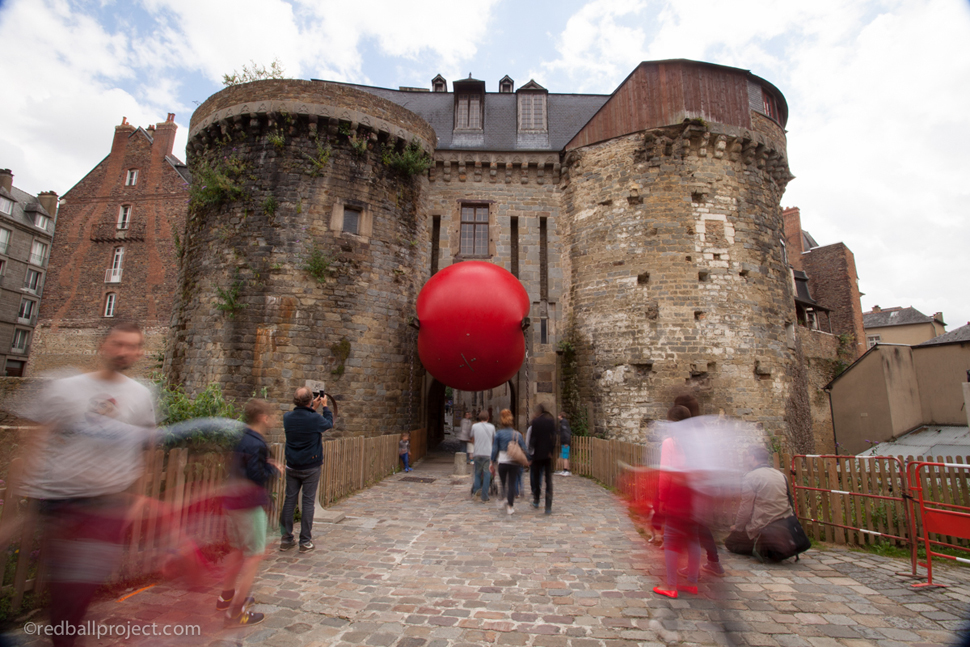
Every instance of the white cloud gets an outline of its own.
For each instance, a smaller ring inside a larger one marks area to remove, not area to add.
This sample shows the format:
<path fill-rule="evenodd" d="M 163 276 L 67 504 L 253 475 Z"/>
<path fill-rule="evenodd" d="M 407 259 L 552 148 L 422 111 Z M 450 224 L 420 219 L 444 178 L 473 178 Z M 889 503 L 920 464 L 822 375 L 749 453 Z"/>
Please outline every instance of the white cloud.
<path fill-rule="evenodd" d="M 964 45 L 970 38 L 970 6 L 946 0 L 848 2 L 825 0 L 809 3 L 751 0 L 682 0 L 658 3 L 594 0 L 572 15 L 558 40 L 556 58 L 539 66 L 547 75 L 558 77 L 557 86 L 610 93 L 641 60 L 692 58 L 748 69 L 780 87 L 790 106 L 788 154 L 796 178 L 790 185 L 783 204 L 802 207 L 802 223 L 823 244 L 844 241 L 854 252 L 866 306 L 912 305 L 929 314 L 940 310 L 958 326 L 970 319 L 963 260 L 970 240 L 970 220 L 965 216 L 968 193 L 970 131 L 963 106 L 970 105 L 970 53 Z"/>

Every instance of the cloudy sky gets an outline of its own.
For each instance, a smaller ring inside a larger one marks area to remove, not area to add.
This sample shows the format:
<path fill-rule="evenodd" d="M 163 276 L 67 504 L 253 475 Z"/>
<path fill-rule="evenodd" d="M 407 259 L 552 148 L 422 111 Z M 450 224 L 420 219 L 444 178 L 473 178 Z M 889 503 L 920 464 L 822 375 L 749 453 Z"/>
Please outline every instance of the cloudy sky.
<path fill-rule="evenodd" d="M 13 169 L 15 186 L 33 193 L 50 189 L 63 194 L 109 152 L 113 128 L 123 117 L 145 127 L 174 112 L 180 129 L 175 153 L 183 158 L 187 126 L 194 107 L 221 88 L 222 75 L 253 61 L 266 65 L 279 58 L 288 76 L 364 83 L 386 87 L 429 86 L 436 73 L 452 80 L 473 75 L 495 92 L 498 80 L 507 73 L 520 85 L 533 78 L 552 92 L 611 93 L 642 59 L 690 58 L 748 69 L 776 85 L 789 100 L 789 162 L 796 179 L 790 183 L 782 205 L 800 207 L 803 226 L 823 245 L 843 241 L 855 254 L 864 307 L 912 306 L 927 314 L 943 311 L 949 331 L 970 321 L 970 289 L 967 282 L 970 241 L 970 3 L 966 0 L 668 0 L 478 0 L 469 4 L 445 0 L 79 0 L 0 0 L 0 35 L 5 61 L 0 67 L 0 167 Z"/>

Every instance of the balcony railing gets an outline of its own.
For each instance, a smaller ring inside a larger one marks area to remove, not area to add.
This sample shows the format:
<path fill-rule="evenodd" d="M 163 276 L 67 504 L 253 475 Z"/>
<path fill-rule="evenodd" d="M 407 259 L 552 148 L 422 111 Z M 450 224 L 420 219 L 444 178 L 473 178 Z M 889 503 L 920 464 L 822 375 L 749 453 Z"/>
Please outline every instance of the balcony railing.
<path fill-rule="evenodd" d="M 117 283 L 121 282 L 123 269 L 119 268 L 115 269 L 113 268 L 107 268 L 105 275 L 105 283 Z"/>

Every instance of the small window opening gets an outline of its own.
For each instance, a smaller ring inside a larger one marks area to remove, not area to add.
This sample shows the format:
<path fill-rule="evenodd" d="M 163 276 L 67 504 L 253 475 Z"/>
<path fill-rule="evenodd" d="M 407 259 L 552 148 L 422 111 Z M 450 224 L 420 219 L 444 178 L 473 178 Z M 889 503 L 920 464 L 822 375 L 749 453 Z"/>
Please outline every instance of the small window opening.
<path fill-rule="evenodd" d="M 359 229 L 361 212 L 357 209 L 344 207 L 343 225 L 342 230 L 347 233 L 355 234 L 355 235 L 359 234 Z"/>

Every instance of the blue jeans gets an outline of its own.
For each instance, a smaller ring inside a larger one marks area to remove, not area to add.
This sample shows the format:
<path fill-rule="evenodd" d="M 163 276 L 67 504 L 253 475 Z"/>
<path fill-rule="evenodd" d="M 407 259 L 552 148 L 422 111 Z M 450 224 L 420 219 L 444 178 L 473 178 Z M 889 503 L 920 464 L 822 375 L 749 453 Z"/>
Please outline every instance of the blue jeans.
<path fill-rule="evenodd" d="M 404 470 L 407 471 L 409 470 L 409 454 L 400 454 L 399 456 L 404 466 Z"/>
<path fill-rule="evenodd" d="M 664 552 L 666 572 L 666 583 L 669 590 L 675 590 L 678 583 L 678 565 L 680 554 L 686 551 L 688 559 L 687 569 L 688 575 L 687 584 L 693 586 L 697 584 L 698 579 L 701 548 L 698 540 L 696 524 L 692 521 L 672 518 L 668 517 L 664 527 Z"/>
<path fill-rule="evenodd" d="M 284 543 L 293 542 L 294 538 L 293 533 L 294 513 L 298 496 L 302 488 L 300 543 L 305 544 L 312 541 L 312 527 L 315 504 L 315 499 L 321 472 L 320 466 L 307 469 L 296 469 L 286 468 L 286 488 L 285 499 L 280 519 L 281 529 L 281 538 Z"/>
<path fill-rule="evenodd" d="M 474 478 L 471 492 L 473 496 L 477 491 L 481 490 L 481 497 L 483 502 L 489 500 L 489 491 L 491 483 L 491 476 L 489 468 L 490 462 L 490 457 L 486 456 L 474 456 Z"/>

